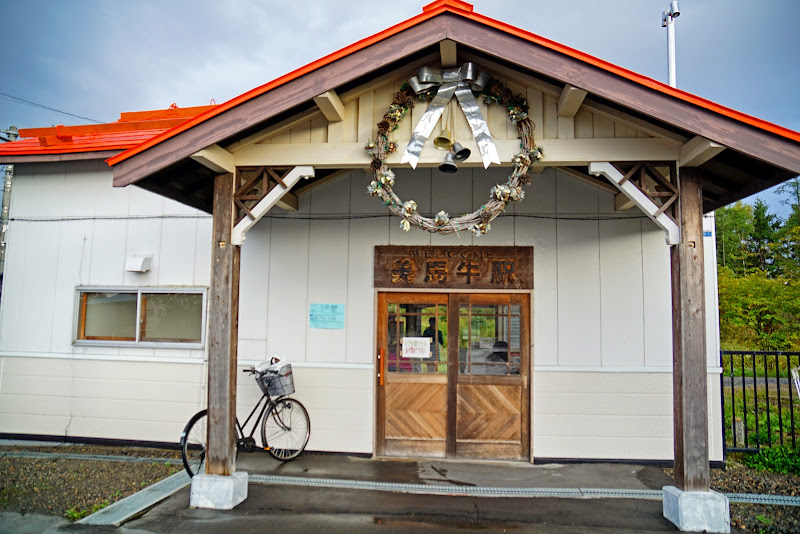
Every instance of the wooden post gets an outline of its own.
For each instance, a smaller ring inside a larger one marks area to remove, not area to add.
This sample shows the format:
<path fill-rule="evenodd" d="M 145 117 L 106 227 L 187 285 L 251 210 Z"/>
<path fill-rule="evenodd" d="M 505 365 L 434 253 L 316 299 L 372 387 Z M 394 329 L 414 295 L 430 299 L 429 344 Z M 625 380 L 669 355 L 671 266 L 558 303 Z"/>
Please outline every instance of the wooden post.
<path fill-rule="evenodd" d="M 681 243 L 672 247 L 671 256 L 673 343 L 674 450 L 674 479 L 676 487 L 684 491 L 709 491 L 709 462 L 708 439 L 706 331 L 704 280 L 702 205 L 701 191 L 697 169 L 684 167 L 680 172 L 680 205 Z"/>
<path fill-rule="evenodd" d="M 235 472 L 236 435 L 235 424 L 239 286 L 240 258 L 240 247 L 230 244 L 233 221 L 233 203 L 234 181 L 233 173 L 226 173 L 215 176 L 213 206 L 213 231 L 209 329 L 208 404 L 208 440 L 206 473 L 217 475 L 231 475 Z"/>

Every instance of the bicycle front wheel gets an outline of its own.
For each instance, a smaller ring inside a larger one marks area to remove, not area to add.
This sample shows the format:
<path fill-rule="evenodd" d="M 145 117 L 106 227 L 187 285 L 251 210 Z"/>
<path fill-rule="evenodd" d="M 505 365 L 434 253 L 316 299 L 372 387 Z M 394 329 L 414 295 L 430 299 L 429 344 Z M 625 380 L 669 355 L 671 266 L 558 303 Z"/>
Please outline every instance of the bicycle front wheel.
<path fill-rule="evenodd" d="M 199 472 L 203 472 L 205 468 L 207 441 L 207 410 L 202 410 L 193 416 L 187 424 L 181 435 L 180 443 L 182 458 L 184 466 L 190 478 Z"/>
<path fill-rule="evenodd" d="M 310 436 L 310 419 L 304 406 L 297 400 L 290 398 L 284 398 L 275 402 L 266 413 L 262 421 L 262 442 L 272 457 L 281 461 L 288 461 L 294 459 L 304 451 Z"/>

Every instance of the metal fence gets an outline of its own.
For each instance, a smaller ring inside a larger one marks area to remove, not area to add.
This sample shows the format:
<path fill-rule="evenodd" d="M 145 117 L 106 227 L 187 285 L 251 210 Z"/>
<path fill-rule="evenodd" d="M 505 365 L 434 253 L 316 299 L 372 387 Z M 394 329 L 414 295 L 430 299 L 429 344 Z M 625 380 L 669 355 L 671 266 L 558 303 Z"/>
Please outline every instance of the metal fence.
<path fill-rule="evenodd" d="M 792 369 L 800 366 L 800 352 L 726 351 L 720 351 L 720 362 L 722 369 L 720 380 L 722 394 L 723 438 L 726 452 L 756 452 L 760 449 L 781 446 L 796 448 L 800 445 L 800 396 L 792 379 Z"/>

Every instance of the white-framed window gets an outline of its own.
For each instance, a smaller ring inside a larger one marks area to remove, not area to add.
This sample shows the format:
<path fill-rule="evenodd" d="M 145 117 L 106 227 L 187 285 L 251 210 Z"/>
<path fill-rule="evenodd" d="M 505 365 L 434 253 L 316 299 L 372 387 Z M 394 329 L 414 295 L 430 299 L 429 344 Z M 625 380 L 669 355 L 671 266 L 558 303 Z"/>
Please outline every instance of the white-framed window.
<path fill-rule="evenodd" d="M 83 345 L 115 345 L 157 347 L 203 348 L 204 343 L 206 316 L 206 288 L 152 288 L 148 287 L 134 288 L 78 287 L 77 292 L 77 313 L 75 343 Z"/>

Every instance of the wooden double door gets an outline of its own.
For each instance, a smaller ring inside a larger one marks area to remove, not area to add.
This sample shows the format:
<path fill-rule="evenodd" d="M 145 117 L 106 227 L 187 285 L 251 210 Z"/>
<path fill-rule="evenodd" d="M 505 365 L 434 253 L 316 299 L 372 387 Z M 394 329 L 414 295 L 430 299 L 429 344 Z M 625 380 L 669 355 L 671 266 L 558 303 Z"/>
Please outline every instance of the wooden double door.
<path fill-rule="evenodd" d="M 383 456 L 512 459 L 527 460 L 530 456 L 529 363 L 530 341 L 530 307 L 528 294 L 406 293 L 378 293 L 378 413 L 377 418 L 378 454 Z"/>

